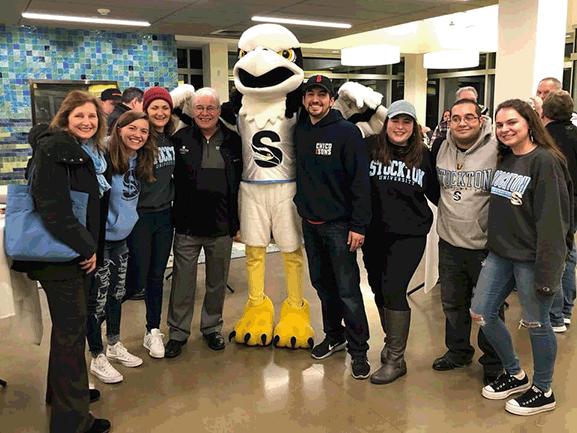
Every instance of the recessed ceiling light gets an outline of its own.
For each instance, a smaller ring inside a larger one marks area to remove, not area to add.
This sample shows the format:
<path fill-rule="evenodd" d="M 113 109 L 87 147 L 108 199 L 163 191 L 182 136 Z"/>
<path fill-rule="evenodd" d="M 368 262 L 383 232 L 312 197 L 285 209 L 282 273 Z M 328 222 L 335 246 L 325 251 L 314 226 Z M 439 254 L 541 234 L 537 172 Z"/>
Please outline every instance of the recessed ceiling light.
<path fill-rule="evenodd" d="M 341 64 L 345 66 L 374 66 L 400 63 L 400 48 L 397 46 L 381 45 L 368 45 L 343 48 L 341 51 Z"/>
<path fill-rule="evenodd" d="M 39 13 L 31 13 L 25 12 L 21 14 L 23 18 L 41 20 L 57 21 L 81 23 L 100 24 L 118 25 L 127 26 L 146 27 L 151 26 L 149 22 L 142 21 L 124 20 L 104 18 L 95 18 L 76 16 L 58 15 Z"/>
<path fill-rule="evenodd" d="M 337 28 L 343 28 L 347 29 L 352 27 L 351 24 L 343 23 L 338 23 L 322 21 L 316 21 L 295 19 L 271 17 L 253 16 L 252 19 L 253 21 L 262 22 L 276 23 L 283 24 L 290 24 L 306 26 L 326 27 Z"/>

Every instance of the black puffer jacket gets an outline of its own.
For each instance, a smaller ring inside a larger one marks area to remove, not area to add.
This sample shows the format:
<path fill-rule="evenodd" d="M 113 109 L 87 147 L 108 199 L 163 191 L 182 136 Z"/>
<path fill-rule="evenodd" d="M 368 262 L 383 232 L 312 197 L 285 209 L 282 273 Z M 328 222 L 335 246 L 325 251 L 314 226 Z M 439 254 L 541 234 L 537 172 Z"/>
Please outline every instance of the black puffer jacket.
<path fill-rule="evenodd" d="M 48 231 L 55 237 L 79 253 L 81 257 L 66 263 L 16 261 L 13 265 L 14 270 L 28 273 L 32 279 L 43 280 L 55 280 L 75 278 L 85 273 L 77 264 L 97 252 L 101 223 L 101 203 L 93 161 L 72 136 L 64 132 L 52 132 L 43 127 L 35 127 L 32 131 L 34 153 L 33 162 L 34 170 L 31 190 L 35 205 Z M 69 189 L 88 193 L 87 226 L 82 226 L 72 212 L 72 208 Z M 43 128 L 41 133 L 34 129 Z"/>

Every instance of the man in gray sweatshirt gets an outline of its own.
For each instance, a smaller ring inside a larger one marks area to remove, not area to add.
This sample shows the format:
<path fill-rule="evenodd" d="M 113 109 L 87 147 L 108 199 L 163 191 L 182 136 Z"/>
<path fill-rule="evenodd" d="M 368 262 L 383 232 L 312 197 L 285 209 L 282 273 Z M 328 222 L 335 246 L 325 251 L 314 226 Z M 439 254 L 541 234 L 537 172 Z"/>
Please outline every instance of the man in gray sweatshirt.
<path fill-rule="evenodd" d="M 446 371 L 471 364 L 475 349 L 470 345 L 471 319 L 469 310 L 473 293 L 486 253 L 488 209 L 491 183 L 497 161 L 497 143 L 492 131 L 490 119 L 481 115 L 481 109 L 473 100 L 461 99 L 452 106 L 447 137 L 433 153 L 436 158 L 436 168 L 441 189 L 438 211 L 439 257 L 439 272 L 441 287 L 441 299 L 446 321 L 445 343 L 448 350 L 443 356 L 436 359 L 431 367 L 438 371 Z M 484 354 L 479 361 L 484 367 L 484 382 L 492 382 L 503 370 L 498 356 L 479 329 L 478 344 Z"/>

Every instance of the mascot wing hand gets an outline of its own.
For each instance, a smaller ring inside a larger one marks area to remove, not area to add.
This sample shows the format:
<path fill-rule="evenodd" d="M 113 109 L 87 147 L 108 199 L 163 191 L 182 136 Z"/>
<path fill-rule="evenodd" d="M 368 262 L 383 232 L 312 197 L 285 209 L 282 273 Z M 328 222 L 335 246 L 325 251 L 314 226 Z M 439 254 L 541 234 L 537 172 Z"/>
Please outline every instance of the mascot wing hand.
<path fill-rule="evenodd" d="M 349 118 L 354 114 L 363 112 L 367 109 L 374 109 L 381 104 L 383 96 L 379 93 L 370 88 L 355 82 L 345 82 L 340 88 L 338 92 L 339 97 L 335 103 L 335 107 L 342 113 L 345 118 Z"/>
<path fill-rule="evenodd" d="M 173 114 L 177 116 L 179 120 L 176 130 L 177 131 L 187 126 L 192 125 L 193 108 L 195 89 L 192 85 L 186 84 L 181 84 L 170 93 L 173 103 Z"/>
<path fill-rule="evenodd" d="M 379 93 L 370 88 L 355 82 L 346 82 L 340 88 L 338 92 L 339 96 L 333 107 L 341 112 L 344 117 L 355 124 L 361 132 L 363 138 L 370 136 L 379 134 L 383 127 L 386 115 L 386 109 L 381 103 L 383 96 Z"/>

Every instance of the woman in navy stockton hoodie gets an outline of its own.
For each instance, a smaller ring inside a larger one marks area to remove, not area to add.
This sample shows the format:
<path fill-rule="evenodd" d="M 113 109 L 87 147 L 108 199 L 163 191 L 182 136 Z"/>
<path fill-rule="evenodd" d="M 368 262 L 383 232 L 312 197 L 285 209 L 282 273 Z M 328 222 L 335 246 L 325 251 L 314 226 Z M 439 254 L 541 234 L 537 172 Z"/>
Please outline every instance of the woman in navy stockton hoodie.
<path fill-rule="evenodd" d="M 362 250 L 370 286 L 374 294 L 385 337 L 385 346 L 381 353 L 382 367 L 370 377 L 371 382 L 377 384 L 387 384 L 406 374 L 404 355 L 409 332 L 411 311 L 406 298 L 407 287 L 424 253 L 427 235 L 433 222 L 433 215 L 427 202 L 427 198 L 437 205 L 440 189 L 429 151 L 424 145 L 414 106 L 402 100 L 395 102 L 389 107 L 384 127 L 380 134 L 369 142 L 371 198 L 372 221 L 366 232 L 366 238 Z"/>

